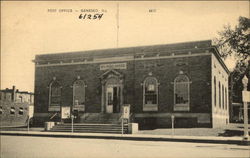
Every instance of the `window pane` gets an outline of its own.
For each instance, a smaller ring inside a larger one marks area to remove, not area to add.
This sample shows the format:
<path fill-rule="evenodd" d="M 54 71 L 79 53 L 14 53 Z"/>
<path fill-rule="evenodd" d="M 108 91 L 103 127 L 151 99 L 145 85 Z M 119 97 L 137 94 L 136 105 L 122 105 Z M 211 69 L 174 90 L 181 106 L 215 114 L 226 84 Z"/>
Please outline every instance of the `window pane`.
<path fill-rule="evenodd" d="M 145 97 L 145 103 L 148 104 L 157 104 L 157 95 L 155 94 L 146 94 Z"/>
<path fill-rule="evenodd" d="M 110 92 L 108 92 L 108 105 L 112 105 L 113 104 L 113 100 L 112 93 Z"/>
<path fill-rule="evenodd" d="M 176 83 L 183 82 L 188 82 L 189 80 L 187 76 L 185 75 L 180 75 L 176 77 L 175 81 Z"/>
<path fill-rule="evenodd" d="M 15 114 L 15 108 L 13 107 L 11 107 L 10 112 L 10 114 Z"/>
<path fill-rule="evenodd" d="M 176 99 L 175 102 L 177 104 L 187 104 L 189 100 L 188 99 L 188 83 L 178 83 L 177 85 L 176 83 L 176 88 L 175 93 L 176 91 L 175 98 Z"/>
<path fill-rule="evenodd" d="M 216 89 L 216 78 L 214 76 L 214 104 L 216 107 L 216 103 L 217 101 L 216 98 L 217 100 L 216 96 L 217 98 Z"/>
<path fill-rule="evenodd" d="M 85 103 L 85 86 L 83 81 L 79 80 L 78 82 L 77 80 L 74 84 L 74 105 L 84 105 Z"/>
<path fill-rule="evenodd" d="M 221 86 L 219 81 L 219 106 L 221 109 Z"/>
<path fill-rule="evenodd" d="M 144 91 L 145 98 L 144 96 L 145 102 L 143 103 L 148 104 L 157 104 L 157 81 L 156 79 L 152 77 L 148 77 L 145 81 L 145 93 Z"/>
<path fill-rule="evenodd" d="M 222 85 L 222 108 L 224 109 L 225 108 L 224 105 L 224 85 Z"/>
<path fill-rule="evenodd" d="M 61 90 L 60 86 L 57 82 L 53 82 L 51 86 L 51 101 L 50 106 L 59 106 L 61 101 Z"/>
<path fill-rule="evenodd" d="M 187 76 L 185 75 L 180 75 L 176 77 L 175 82 L 175 104 L 188 104 L 189 102 L 189 82 L 188 82 L 189 80 Z"/>
<path fill-rule="evenodd" d="M 23 115 L 23 108 L 21 106 L 19 109 L 19 115 Z"/>

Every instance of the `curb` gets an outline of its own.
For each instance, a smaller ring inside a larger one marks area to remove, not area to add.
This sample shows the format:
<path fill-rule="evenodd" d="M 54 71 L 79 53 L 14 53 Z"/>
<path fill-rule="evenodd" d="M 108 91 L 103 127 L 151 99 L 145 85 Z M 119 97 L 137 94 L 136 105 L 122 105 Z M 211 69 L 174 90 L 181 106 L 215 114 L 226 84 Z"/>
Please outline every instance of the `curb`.
<path fill-rule="evenodd" d="M 249 146 L 250 145 L 250 141 L 236 140 L 227 140 L 229 139 L 222 140 L 195 138 L 181 138 L 175 137 L 177 138 L 171 137 L 150 137 L 131 135 L 93 135 L 93 133 L 84 135 L 77 135 L 76 133 L 72 134 L 67 133 L 61 134 L 57 133 L 53 134 L 43 133 L 28 133 L 8 132 L 3 132 L 5 133 L 0 132 L 0 135 L 15 136 L 24 136 L 43 137 L 47 137 L 66 138 L 79 138 L 98 139 L 105 139 L 124 140 L 143 141 L 161 141 L 180 142 L 200 143 L 205 143 L 224 144 L 228 144 L 245 145 Z"/>

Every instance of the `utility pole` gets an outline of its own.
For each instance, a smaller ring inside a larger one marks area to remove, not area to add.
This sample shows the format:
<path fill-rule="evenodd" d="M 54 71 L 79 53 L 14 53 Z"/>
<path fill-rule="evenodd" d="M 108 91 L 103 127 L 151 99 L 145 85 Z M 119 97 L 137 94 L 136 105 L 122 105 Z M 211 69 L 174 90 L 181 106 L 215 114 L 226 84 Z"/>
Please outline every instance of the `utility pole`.
<path fill-rule="evenodd" d="M 116 40 L 117 44 L 117 49 L 119 45 L 119 1 L 117 4 L 117 42 Z"/>
<path fill-rule="evenodd" d="M 244 109 L 244 133 L 243 140 L 247 141 L 249 140 L 248 127 L 248 102 L 250 102 L 250 91 L 247 91 L 248 79 L 246 76 L 246 74 L 242 80 L 243 86 L 244 88 L 242 92 L 242 98 Z"/>

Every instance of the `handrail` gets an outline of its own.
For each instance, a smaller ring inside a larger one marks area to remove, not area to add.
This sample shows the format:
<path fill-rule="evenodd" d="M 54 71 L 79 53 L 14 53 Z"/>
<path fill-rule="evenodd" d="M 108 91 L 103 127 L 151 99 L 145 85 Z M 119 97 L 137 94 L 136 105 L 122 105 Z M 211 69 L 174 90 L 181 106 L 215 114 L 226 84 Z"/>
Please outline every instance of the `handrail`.
<path fill-rule="evenodd" d="M 55 114 L 51 116 L 50 119 L 51 120 L 59 113 L 53 113 Z"/>
<path fill-rule="evenodd" d="M 123 118 L 123 114 L 121 112 L 120 114 L 119 121 Z"/>

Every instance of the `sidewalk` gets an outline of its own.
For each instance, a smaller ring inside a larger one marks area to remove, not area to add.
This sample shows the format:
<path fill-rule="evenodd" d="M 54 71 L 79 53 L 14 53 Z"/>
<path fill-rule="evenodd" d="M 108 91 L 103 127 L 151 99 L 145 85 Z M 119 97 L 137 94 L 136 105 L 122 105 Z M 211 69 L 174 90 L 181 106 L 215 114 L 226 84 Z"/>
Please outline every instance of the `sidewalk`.
<path fill-rule="evenodd" d="M 243 142 L 242 137 L 225 137 L 205 136 L 181 136 L 161 135 L 141 134 L 123 134 L 125 135 L 119 134 L 115 134 L 95 133 L 79 133 L 59 132 L 51 132 L 31 131 L 2 131 L 1 130 L 0 135 L 4 135 L 23 136 L 28 136 L 49 137 L 70 138 L 82 138 L 103 139 L 111 139 L 124 140 L 145 141 L 163 141 L 184 142 L 206 143 L 208 143 L 227 144 L 248 145 L 250 145 L 250 141 L 244 141 Z"/>

